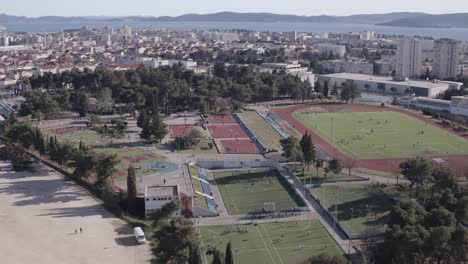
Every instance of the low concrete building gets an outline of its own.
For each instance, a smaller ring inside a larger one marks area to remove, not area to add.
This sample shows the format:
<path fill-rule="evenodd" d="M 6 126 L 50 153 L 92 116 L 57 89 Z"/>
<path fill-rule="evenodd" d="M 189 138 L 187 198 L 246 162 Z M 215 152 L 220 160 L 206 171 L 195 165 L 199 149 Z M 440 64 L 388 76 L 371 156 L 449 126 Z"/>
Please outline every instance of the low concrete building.
<path fill-rule="evenodd" d="M 165 186 L 146 186 L 145 189 L 144 202 L 145 200 L 145 216 L 148 217 L 157 210 L 161 209 L 165 205 L 173 201 L 177 201 L 180 199 L 180 195 L 179 190 L 177 185 L 169 185 Z M 177 211 L 174 215 L 180 215 L 181 211 Z"/>
<path fill-rule="evenodd" d="M 334 73 L 336 74 L 320 75 L 319 80 L 324 82 L 328 82 L 328 87 L 335 87 L 333 86 L 343 87 L 346 82 L 351 82 L 357 84 L 361 91 L 368 92 L 399 95 L 412 94 L 423 97 L 434 97 L 444 92 L 452 87 L 452 85 L 446 82 L 440 81 L 425 81 L 405 79 L 401 81 L 397 81 L 390 77 L 377 76 L 371 75 L 348 73 Z"/>

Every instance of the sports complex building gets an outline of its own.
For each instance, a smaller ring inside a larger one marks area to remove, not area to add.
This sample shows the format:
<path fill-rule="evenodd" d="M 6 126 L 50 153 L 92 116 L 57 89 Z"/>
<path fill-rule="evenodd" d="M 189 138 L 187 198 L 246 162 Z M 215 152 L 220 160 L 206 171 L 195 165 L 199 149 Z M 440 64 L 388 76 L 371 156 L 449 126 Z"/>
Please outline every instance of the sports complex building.
<path fill-rule="evenodd" d="M 419 97 L 415 98 L 409 97 L 402 97 L 398 99 L 400 105 L 415 109 L 423 110 L 427 110 L 444 113 L 448 113 L 461 116 L 468 118 L 468 96 L 453 96 L 451 101 L 429 98 Z"/>
<path fill-rule="evenodd" d="M 334 73 L 336 74 L 321 75 L 318 80 L 328 84 L 328 88 L 331 89 L 336 85 L 338 87 L 343 87 L 346 82 L 351 82 L 358 85 L 361 91 L 366 92 L 372 92 L 386 94 L 393 94 L 397 95 L 412 94 L 416 96 L 429 97 L 434 97 L 441 93 L 442 93 L 449 89 L 460 89 L 462 83 L 442 81 L 425 81 L 405 79 L 403 80 L 395 80 L 391 77 L 378 76 L 362 74 L 346 73 Z"/>

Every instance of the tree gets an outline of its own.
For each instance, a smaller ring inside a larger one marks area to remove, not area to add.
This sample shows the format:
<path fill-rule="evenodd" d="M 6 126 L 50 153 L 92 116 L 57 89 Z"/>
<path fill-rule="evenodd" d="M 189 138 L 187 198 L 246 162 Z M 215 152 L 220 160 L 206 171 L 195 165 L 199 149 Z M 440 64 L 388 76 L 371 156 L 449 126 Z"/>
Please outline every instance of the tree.
<path fill-rule="evenodd" d="M 202 259 L 200 254 L 200 250 L 197 244 L 195 243 L 191 243 L 189 247 L 189 253 L 188 264 L 202 264 Z"/>
<path fill-rule="evenodd" d="M 327 162 L 327 166 L 325 168 L 325 173 L 324 175 L 325 179 L 324 179 L 326 182 L 326 178 L 327 174 L 331 172 L 335 174 L 339 174 L 342 170 L 343 169 L 341 160 L 337 158 L 334 158 Z"/>
<path fill-rule="evenodd" d="M 132 165 L 131 164 L 128 168 L 127 183 L 127 191 L 128 199 L 129 201 L 133 201 L 137 196 L 136 177 L 135 169 L 134 169 Z"/>
<path fill-rule="evenodd" d="M 80 117 L 86 117 L 88 112 L 89 112 L 89 99 L 88 95 L 84 93 L 80 93 L 78 97 L 78 108 Z"/>
<path fill-rule="evenodd" d="M 302 162 L 303 160 L 301 148 L 299 142 L 296 138 L 291 136 L 292 137 L 290 137 L 286 139 L 281 139 L 280 142 L 281 145 L 283 150 L 283 155 L 290 160 L 294 161 L 296 167 L 296 162 Z"/>
<path fill-rule="evenodd" d="M 430 162 L 424 158 L 420 157 L 416 157 L 400 164 L 400 167 L 405 178 L 410 181 L 411 187 L 416 184 L 416 197 L 419 198 L 420 190 L 420 186 L 425 184 L 427 179 L 430 175 L 432 170 L 432 166 Z"/>
<path fill-rule="evenodd" d="M 213 247 L 208 250 L 207 250 L 206 254 L 214 256 L 213 257 L 212 264 L 224 264 L 223 261 L 223 256 L 221 252 L 216 248 Z"/>
<path fill-rule="evenodd" d="M 96 175 L 97 179 L 96 183 L 97 187 L 101 189 L 102 190 L 106 183 L 107 179 L 111 178 L 114 172 L 116 171 L 116 167 L 120 162 L 116 155 L 101 154 L 97 157 L 96 166 Z"/>
<path fill-rule="evenodd" d="M 142 110 L 139 114 L 137 121 L 137 125 L 138 127 L 143 128 L 145 124 L 149 122 L 149 116 L 147 111 L 146 110 Z"/>
<path fill-rule="evenodd" d="M 225 256 L 225 264 L 234 264 L 232 249 L 232 246 L 230 241 L 229 241 L 226 247 Z"/>
<path fill-rule="evenodd" d="M 315 147 L 312 141 L 311 135 L 309 135 L 306 131 L 306 134 L 304 134 L 300 141 L 300 145 L 302 153 L 303 158 L 305 163 L 310 167 L 310 165 L 315 159 Z"/>
<path fill-rule="evenodd" d="M 5 137 L 12 142 L 21 144 L 25 149 L 29 149 L 34 143 L 34 133 L 32 128 L 28 123 L 22 122 L 17 122 L 11 126 L 7 127 L 7 130 L 5 134 Z"/>
<path fill-rule="evenodd" d="M 151 117 L 151 118 L 147 120 L 145 124 L 143 126 L 142 132 L 140 133 L 140 137 L 146 140 L 149 144 L 159 142 L 163 141 L 162 140 L 168 133 L 167 125 L 165 124 L 160 116 L 159 112 L 154 112 Z"/>
<path fill-rule="evenodd" d="M 7 143 L 6 145 L 1 148 L 0 149 L 0 158 L 4 160 L 9 160 L 12 164 L 13 170 L 18 171 L 23 171 L 31 168 L 31 159 L 29 155 L 21 144 L 17 143 Z"/>
<path fill-rule="evenodd" d="M 194 236 L 195 234 L 192 221 L 182 218 L 170 218 L 167 223 L 164 223 L 158 227 L 154 233 L 155 241 L 152 250 L 154 258 L 151 263 L 158 264 L 168 264 L 166 263 L 174 264 L 185 263 L 188 261 L 190 248 L 194 241 Z"/>
<path fill-rule="evenodd" d="M 323 167 L 324 161 L 320 159 L 316 159 L 314 163 L 314 167 L 316 168 L 316 175 L 318 179 L 319 176 L 319 169 Z"/>
<path fill-rule="evenodd" d="M 173 202 L 168 203 L 163 206 L 158 210 L 157 210 L 151 215 L 150 219 L 152 220 L 154 228 L 155 227 L 160 226 L 164 220 L 170 219 L 170 218 L 179 208 L 179 204 L 173 201 Z"/>

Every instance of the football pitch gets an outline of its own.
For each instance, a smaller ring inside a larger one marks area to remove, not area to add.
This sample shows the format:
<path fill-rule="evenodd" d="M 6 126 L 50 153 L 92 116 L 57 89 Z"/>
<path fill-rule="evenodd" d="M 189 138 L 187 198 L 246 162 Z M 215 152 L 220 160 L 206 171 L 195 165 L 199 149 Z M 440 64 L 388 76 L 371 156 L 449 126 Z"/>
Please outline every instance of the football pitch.
<path fill-rule="evenodd" d="M 254 169 L 248 170 L 235 170 L 216 172 L 212 172 L 215 178 L 223 199 L 225 207 L 230 215 L 235 215 L 244 214 L 261 210 L 265 207 L 265 203 L 274 203 L 274 210 L 278 211 L 295 207 L 300 207 L 304 206 L 302 199 L 298 196 L 292 188 L 279 174 L 276 170 Z"/>
<path fill-rule="evenodd" d="M 418 156 L 451 155 L 464 155 L 468 154 L 468 140 L 447 132 L 442 129 L 429 124 L 401 113 L 393 112 L 347 112 L 325 113 L 314 113 L 297 111 L 293 114 L 295 118 L 341 151 L 349 155 L 359 159 L 386 158 L 402 158 Z"/>
<path fill-rule="evenodd" d="M 200 228 L 201 250 L 205 253 L 209 248 L 215 247 L 224 253 L 227 243 L 230 241 L 232 245 L 234 263 L 272 264 L 304 263 L 308 258 L 316 255 L 325 254 L 332 256 L 343 255 L 343 252 L 319 221 L 299 221 L 295 222 L 271 223 L 252 225 L 211 226 Z M 202 254 L 204 263 L 211 263 L 211 255 Z"/>
<path fill-rule="evenodd" d="M 389 213 L 394 202 L 384 193 L 375 186 L 368 184 L 351 184 L 353 185 L 331 186 L 325 186 L 310 188 L 319 197 L 321 204 L 331 212 L 335 212 L 335 204 L 337 212 L 337 218 L 340 223 L 347 232 L 354 235 L 370 233 L 375 234 L 383 233 L 385 229 L 384 225 L 388 222 Z"/>

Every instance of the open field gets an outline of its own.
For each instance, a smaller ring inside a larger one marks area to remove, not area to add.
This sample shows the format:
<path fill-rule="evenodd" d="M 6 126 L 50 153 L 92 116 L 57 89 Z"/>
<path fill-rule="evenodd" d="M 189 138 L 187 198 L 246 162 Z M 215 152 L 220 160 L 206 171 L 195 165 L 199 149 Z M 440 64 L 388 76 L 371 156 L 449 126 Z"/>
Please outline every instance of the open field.
<path fill-rule="evenodd" d="M 249 170 L 240 170 L 213 172 L 217 184 L 220 190 L 228 214 L 233 215 L 243 214 L 256 211 L 261 211 L 264 207 L 264 203 L 275 203 L 276 211 L 288 209 L 293 207 L 304 206 L 302 199 L 295 194 L 294 190 L 290 187 L 288 183 L 284 181 L 276 170 L 253 169 Z"/>
<path fill-rule="evenodd" d="M 213 140 L 211 139 L 201 139 L 199 143 L 195 146 L 193 148 L 182 150 L 175 150 L 179 153 L 191 153 L 210 154 L 217 154 L 219 153 L 217 149 Z M 210 142 L 212 145 L 212 147 L 209 146 Z"/>
<path fill-rule="evenodd" d="M 83 190 L 46 167 L 39 163 L 34 164 L 34 172 L 12 172 L 10 166 L 5 163 L 0 163 L 0 232 L 2 236 L 0 243 L 0 250 L 2 254 L 2 263 L 36 263 L 40 264 L 59 263 L 81 264 L 86 263 L 92 264 L 109 263 L 123 264 L 132 263 L 148 263 L 151 257 L 149 245 L 137 245 L 134 237 L 132 228 L 103 208 L 99 202 Z M 83 227 L 83 234 L 78 230 Z"/>
<path fill-rule="evenodd" d="M 118 178 L 126 179 L 127 173 L 127 169 L 131 163 L 136 169 L 136 176 L 143 176 L 156 173 L 157 172 L 163 173 L 177 169 L 177 165 L 170 162 L 164 159 L 164 157 L 158 155 L 140 148 L 133 147 L 129 147 L 122 145 L 116 144 L 109 147 L 93 148 L 98 153 L 103 153 L 117 155 L 120 162 L 116 167 L 116 171 L 113 176 L 114 180 Z"/>
<path fill-rule="evenodd" d="M 267 123 L 257 112 L 253 111 L 246 111 L 240 114 L 239 114 L 247 126 L 255 135 L 262 143 L 267 149 L 274 149 L 281 152 L 282 148 L 279 142 L 282 138 L 280 134 Z"/>
<path fill-rule="evenodd" d="M 232 244 L 232 248 L 234 256 L 234 263 L 243 264 L 279 264 L 302 263 L 311 257 L 316 255 L 325 254 L 334 256 L 343 255 L 342 251 L 320 223 L 319 221 L 299 221 L 297 222 L 269 223 L 256 225 L 211 226 L 200 228 L 201 249 L 206 252 L 206 250 L 213 246 L 224 252 L 224 251 L 229 240 Z M 204 255 L 203 260 L 206 264 L 211 263 L 211 256 Z"/>
<path fill-rule="evenodd" d="M 353 184 L 352 185 L 334 186 L 325 186 L 310 188 L 319 198 L 322 204 L 326 208 L 331 212 L 335 212 L 335 205 L 337 205 L 338 220 L 347 231 L 352 234 L 364 234 L 369 232 L 376 233 L 382 233 L 385 229 L 384 224 L 387 223 L 390 210 L 393 205 L 393 201 L 375 186 L 367 184 L 363 185 Z"/>
<path fill-rule="evenodd" d="M 329 173 L 326 177 L 326 181 L 325 178 L 324 177 L 325 173 L 324 169 L 320 168 L 319 167 L 318 174 L 317 173 L 317 169 L 316 171 L 315 167 L 311 166 L 310 169 L 305 168 L 304 173 L 304 175 L 302 175 L 302 170 L 299 165 L 294 170 L 294 165 L 289 165 L 290 170 L 301 180 L 305 180 L 306 183 L 312 182 L 322 182 L 325 180 L 325 182 L 351 181 L 358 180 L 362 180 L 363 178 L 351 175 L 344 173 L 335 174 L 333 173 Z"/>
<path fill-rule="evenodd" d="M 56 129 L 48 130 L 44 130 L 44 134 L 50 136 L 55 135 L 59 141 L 67 141 L 73 144 L 78 145 L 81 140 L 85 145 L 90 146 L 101 145 L 108 144 L 111 140 L 111 138 L 107 137 L 92 130 L 86 129 L 79 129 L 72 127 L 68 128 Z"/>
<path fill-rule="evenodd" d="M 468 155 L 468 142 L 467 140 L 434 126 L 401 113 L 380 111 L 381 112 L 346 112 L 324 113 L 316 113 L 297 111 L 292 115 L 298 120 L 326 140 L 332 143 L 336 148 L 350 156 L 360 159 L 383 158 L 398 158 L 420 156 L 447 155 Z"/>

